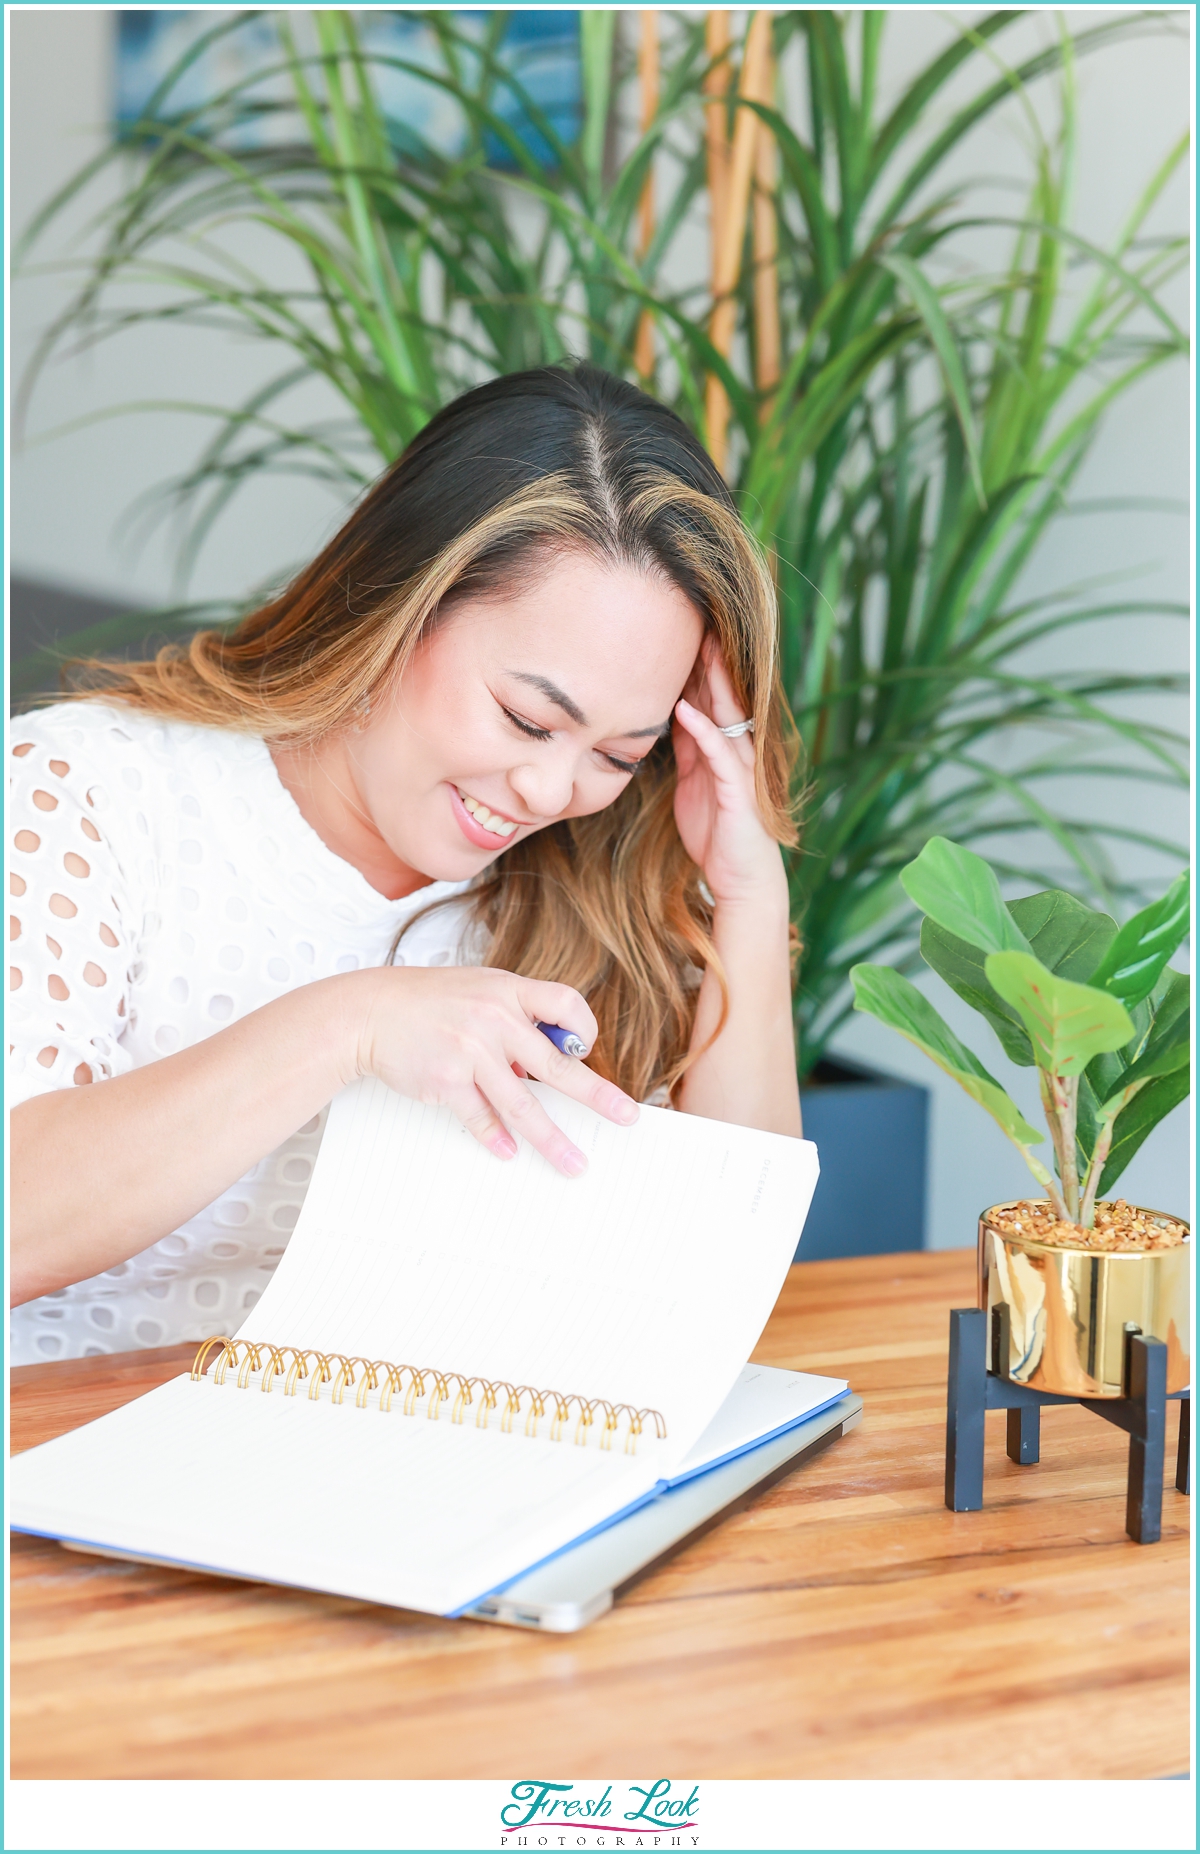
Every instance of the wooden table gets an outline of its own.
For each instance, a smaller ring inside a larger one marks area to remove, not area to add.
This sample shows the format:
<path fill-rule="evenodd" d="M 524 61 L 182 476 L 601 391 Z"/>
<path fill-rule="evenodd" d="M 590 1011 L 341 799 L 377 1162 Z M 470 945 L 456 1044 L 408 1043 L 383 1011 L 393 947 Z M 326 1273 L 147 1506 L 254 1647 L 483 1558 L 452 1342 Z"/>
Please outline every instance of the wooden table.
<path fill-rule="evenodd" d="M 756 1356 L 769 1363 L 848 1376 L 867 1402 L 864 1426 L 636 1586 L 609 1615 L 578 1636 L 550 1637 L 369 1606 L 364 1603 L 79 1556 L 41 1539 L 12 1540 L 12 1774 L 19 1778 L 306 1778 L 511 1777 L 539 1773 L 603 1778 L 651 1769 L 685 1777 L 1157 1777 L 1188 1769 L 1188 1501 L 1167 1486 L 1161 1544 L 1139 1548 L 1123 1532 L 1126 1442 L 1115 1429 L 1072 1407 L 1044 1412 L 1042 1465 L 1021 1470 L 1006 1459 L 1002 1418 L 990 1417 L 984 1512 L 954 1516 L 942 1496 L 947 1309 L 974 1302 L 974 1256 L 964 1251 L 813 1263 L 794 1268 Z M 178 1371 L 190 1348 L 30 1367 L 14 1372 L 13 1449 L 23 1449 L 113 1408 Z"/>

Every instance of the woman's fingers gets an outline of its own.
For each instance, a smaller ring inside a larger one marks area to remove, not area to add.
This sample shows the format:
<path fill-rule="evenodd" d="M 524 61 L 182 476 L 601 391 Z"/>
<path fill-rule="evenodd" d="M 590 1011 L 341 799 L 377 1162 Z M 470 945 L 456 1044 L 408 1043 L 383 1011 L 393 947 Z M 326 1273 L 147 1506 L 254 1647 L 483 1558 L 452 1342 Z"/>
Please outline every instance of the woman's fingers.
<path fill-rule="evenodd" d="M 527 1085 L 514 1076 L 510 1068 L 502 1063 L 481 1065 L 477 1075 L 477 1091 L 482 1093 L 508 1129 L 529 1143 L 557 1170 L 567 1177 L 577 1177 L 587 1169 L 587 1157 L 551 1118 Z"/>
<path fill-rule="evenodd" d="M 693 736 L 684 725 L 679 712 L 678 702 L 673 719 L 672 742 L 678 777 L 682 779 L 691 774 L 702 757 L 700 750 Z"/>
<path fill-rule="evenodd" d="M 573 1032 L 580 1037 L 590 1052 L 598 1037 L 598 1027 L 595 1017 L 581 993 L 564 984 L 521 978 L 516 980 L 519 1003 L 533 1023 L 545 1022 Z M 548 1039 L 543 1038 L 549 1047 L 553 1048 Z"/>
<path fill-rule="evenodd" d="M 725 736 L 713 721 L 690 703 L 681 698 L 676 707 L 677 716 L 704 756 L 717 783 L 742 795 L 748 763 L 752 763 L 753 747 L 750 748 L 750 762 L 744 757 L 743 744 L 750 736 L 742 736 L 735 740 Z"/>
<path fill-rule="evenodd" d="M 477 1087 L 472 1087 L 460 1098 L 453 1101 L 453 1108 L 467 1131 L 482 1145 L 502 1160 L 516 1157 L 517 1145 L 492 1105 Z"/>
<path fill-rule="evenodd" d="M 711 632 L 705 638 L 693 673 L 683 692 L 684 699 L 712 720 L 720 728 L 746 719 L 745 709 L 736 693 L 717 639 Z"/>
<path fill-rule="evenodd" d="M 409 968 L 380 975 L 372 981 L 372 1003 L 359 1072 L 373 1072 L 398 1092 L 449 1107 L 480 1143 L 501 1158 L 514 1156 L 514 1134 L 521 1134 L 567 1177 L 586 1170 L 586 1158 L 540 1103 L 525 1077 L 546 1081 L 619 1125 L 637 1120 L 638 1105 L 618 1088 L 561 1051 L 536 1027 L 540 1021 L 572 1030 L 590 1048 L 599 1034 L 594 1016 L 582 995 L 571 987 L 490 969 L 438 972 Z"/>
<path fill-rule="evenodd" d="M 514 1056 L 529 1075 L 554 1087 L 564 1094 L 619 1124 L 630 1125 L 636 1120 L 639 1112 L 637 1103 L 614 1084 L 599 1076 L 580 1059 L 567 1056 L 536 1030 L 527 1041 L 522 1037 Z"/>
<path fill-rule="evenodd" d="M 740 706 L 719 648 L 713 639 L 713 646 L 706 657 L 707 679 L 710 694 L 711 716 L 717 726 L 724 727 L 746 718 Z"/>

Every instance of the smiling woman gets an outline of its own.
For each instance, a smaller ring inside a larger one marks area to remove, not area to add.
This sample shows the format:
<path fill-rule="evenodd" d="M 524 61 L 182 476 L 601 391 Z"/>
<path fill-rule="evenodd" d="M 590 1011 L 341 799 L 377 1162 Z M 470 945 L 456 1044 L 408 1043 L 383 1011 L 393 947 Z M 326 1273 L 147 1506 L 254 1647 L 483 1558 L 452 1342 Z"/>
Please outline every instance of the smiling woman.
<path fill-rule="evenodd" d="M 443 598 L 436 621 L 426 627 L 403 670 L 363 702 L 356 726 L 303 745 L 275 749 L 275 765 L 303 813 L 328 843 L 351 862 L 371 861 L 371 880 L 385 895 L 405 895 L 431 877 L 460 881 L 475 876 L 498 851 L 561 820 L 590 815 L 611 805 L 660 739 L 670 734 L 672 708 L 698 657 L 704 622 L 688 598 L 666 577 L 573 550 L 530 557 L 517 586 Z M 347 811 L 342 794 L 352 787 L 361 803 Z"/>
<path fill-rule="evenodd" d="M 779 844 L 790 840 L 788 737 L 777 685 L 772 583 L 709 459 L 679 420 L 632 387 L 586 366 L 503 377 L 442 410 L 293 585 L 230 633 L 208 632 L 143 664 L 96 664 L 80 698 L 24 723 L 14 751 L 13 1051 L 20 1072 L 13 1124 L 13 1253 L 18 1355 L 42 1356 L 232 1330 L 274 1266 L 299 1208 L 324 1104 L 355 1075 L 374 1074 L 411 1097 L 445 1103 L 499 1159 L 513 1156 L 517 1132 L 567 1175 L 587 1164 L 525 1084 L 536 1076 L 622 1123 L 654 1094 L 683 1110 L 799 1134 L 790 1006 L 787 893 Z M 592 1051 L 588 1064 L 566 1058 L 537 1029 L 541 1021 L 575 1032 Z"/>

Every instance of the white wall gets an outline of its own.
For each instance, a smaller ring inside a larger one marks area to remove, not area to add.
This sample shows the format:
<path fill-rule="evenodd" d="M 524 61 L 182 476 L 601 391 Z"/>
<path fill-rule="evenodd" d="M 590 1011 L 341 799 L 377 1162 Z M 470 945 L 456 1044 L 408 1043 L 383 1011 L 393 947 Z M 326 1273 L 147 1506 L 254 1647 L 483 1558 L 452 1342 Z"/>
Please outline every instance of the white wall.
<path fill-rule="evenodd" d="M 201 416 L 149 411 L 86 426 L 51 442 L 13 441 L 11 489 L 11 571 L 98 595 L 160 604 L 172 600 L 175 534 L 163 528 L 139 551 L 117 534 L 134 501 L 187 468 L 214 428 Z M 115 20 L 108 9 L 33 8 L 9 13 L 11 220 L 18 238 L 38 208 L 104 144 L 110 111 Z M 112 405 L 160 401 L 231 405 L 281 367 L 259 344 L 203 330 L 145 326 L 51 367 L 37 389 L 27 427 L 33 439 Z M 187 589 L 194 599 L 237 597 L 311 555 L 337 524 L 339 500 L 299 478 L 254 483 L 225 514 Z M 16 383 L 42 331 L 67 302 L 68 277 L 62 273 L 18 278 L 12 290 L 11 369 Z M 86 209 L 71 209 L 61 231 L 38 246 L 33 265 L 76 255 L 89 220 L 118 190 L 122 169 L 114 167 L 108 181 L 87 193 Z M 326 408 L 326 392 L 317 385 L 304 409 Z"/>
<path fill-rule="evenodd" d="M 136 555 L 113 540 L 118 521 L 135 497 L 178 472 L 194 455 L 208 428 L 196 416 L 147 414 L 83 428 L 68 439 L 13 448 L 11 490 L 12 571 L 90 592 L 153 602 L 171 597 L 171 540 L 163 534 Z M 1081 115 L 1074 224 L 1089 238 L 1109 239 L 1189 116 L 1190 9 L 1181 9 L 1152 31 L 1081 62 L 1078 75 Z M 111 16 L 101 9 L 10 9 L 11 220 L 19 232 L 39 205 L 101 144 L 109 108 Z M 268 361 L 261 348 L 216 335 L 148 328 L 53 368 L 35 398 L 29 429 L 37 434 L 116 402 L 162 398 L 228 402 L 263 377 Z M 931 1246 L 968 1243 L 979 1206 L 1023 1189 L 1028 1175 L 979 1110 L 905 1045 L 868 1020 L 856 1019 L 840 1041 L 845 1051 L 930 1084 L 934 1090 Z M 191 584 L 195 598 L 239 595 L 312 553 L 337 523 L 339 499 L 312 484 L 275 482 L 257 484 L 224 516 Z M 1151 377 L 1115 408 L 1077 493 L 1081 497 L 1187 498 L 1189 492 L 1190 398 L 1185 370 L 1180 365 Z M 1136 596 L 1187 599 L 1190 582 L 1186 523 L 1177 516 L 1147 511 L 1085 515 L 1061 524 L 1028 579 L 1031 591 L 1137 566 Z M 1155 1133 L 1122 1182 L 1130 1196 L 1168 1211 L 1189 1205 L 1189 1111 L 1185 1107 Z M 1151 619 L 1110 628 L 1092 647 L 1114 667 L 1179 669 L 1188 661 L 1183 627 Z M 997 180 L 1028 169 L 1028 124 L 1015 106 L 975 133 L 961 171 Z M 945 14 L 907 7 L 889 18 L 883 65 L 885 90 L 891 90 L 947 36 Z M 1102 793 L 1112 821 L 1184 838 L 1188 817 L 1181 797 L 1116 783 Z M 64 295 L 61 278 L 19 281 L 12 296 L 11 335 L 14 378 Z M 1191 224 L 1186 173 L 1163 194 L 1151 225 L 1176 231 Z M 1011 1079 L 989 1033 L 952 999 L 946 1011 L 987 1062 Z M 1028 18 L 998 49 L 1008 58 L 1055 32 L 1054 14 Z M 1074 667 L 1073 646 L 1065 639 L 1040 667 Z M 1071 8 L 1073 30 L 1110 16 Z M 1188 289 L 1181 283 L 1171 299 L 1176 314 L 1187 314 Z M 41 255 L 62 256 L 69 242 L 60 232 Z M 1036 1105 L 1020 1075 L 1013 1085 L 1030 1112 Z M 1018 211 L 1016 199 L 995 190 L 992 204 Z M 938 104 L 939 122 L 954 105 L 953 92 Z"/>

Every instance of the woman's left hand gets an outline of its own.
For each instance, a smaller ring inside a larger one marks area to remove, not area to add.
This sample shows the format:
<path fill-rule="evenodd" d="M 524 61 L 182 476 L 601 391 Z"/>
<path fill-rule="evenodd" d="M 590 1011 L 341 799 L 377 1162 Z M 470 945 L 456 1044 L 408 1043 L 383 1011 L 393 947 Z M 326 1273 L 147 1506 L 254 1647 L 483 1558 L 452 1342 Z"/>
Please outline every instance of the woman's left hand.
<path fill-rule="evenodd" d="M 675 818 L 685 850 L 700 869 L 716 903 L 733 904 L 782 895 L 786 906 L 786 879 L 779 846 L 765 828 L 757 804 L 754 775 L 754 741 L 749 733 L 731 739 L 719 730 L 744 719 L 714 636 L 705 639 L 695 670 L 676 708 L 673 741 L 677 767 Z"/>

